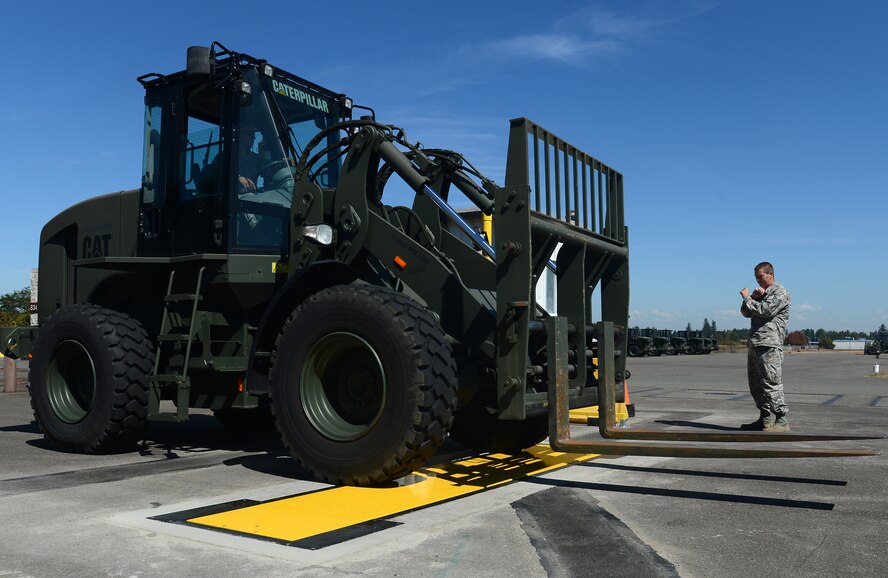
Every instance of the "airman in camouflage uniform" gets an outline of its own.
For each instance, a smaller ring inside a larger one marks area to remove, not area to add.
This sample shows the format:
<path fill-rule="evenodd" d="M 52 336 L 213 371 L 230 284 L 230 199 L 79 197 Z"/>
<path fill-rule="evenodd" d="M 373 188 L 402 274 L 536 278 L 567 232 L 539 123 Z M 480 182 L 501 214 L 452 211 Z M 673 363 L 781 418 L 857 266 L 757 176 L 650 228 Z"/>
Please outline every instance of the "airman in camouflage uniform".
<path fill-rule="evenodd" d="M 742 425 L 741 429 L 785 432 L 790 430 L 787 418 L 788 409 L 785 401 L 782 381 L 783 345 L 786 335 L 791 299 L 787 290 L 775 281 L 773 266 L 766 261 L 755 266 L 755 277 L 759 286 L 752 294 L 745 286 L 740 292 L 743 299 L 740 311 L 743 316 L 751 319 L 751 327 L 748 340 L 748 360 L 747 364 L 749 388 L 761 415 L 757 421 Z"/>

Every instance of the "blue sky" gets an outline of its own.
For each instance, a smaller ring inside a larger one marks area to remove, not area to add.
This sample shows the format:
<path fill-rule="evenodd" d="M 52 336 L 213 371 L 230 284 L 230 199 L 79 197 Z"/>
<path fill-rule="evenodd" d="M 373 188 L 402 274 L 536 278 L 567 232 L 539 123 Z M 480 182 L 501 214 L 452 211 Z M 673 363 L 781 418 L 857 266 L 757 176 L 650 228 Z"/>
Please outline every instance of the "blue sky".
<path fill-rule="evenodd" d="M 366 2 L 183 3 L 31 2 L 6 15 L 0 45 L 6 64 L 0 91 L 0 294 L 25 286 L 36 263 L 40 227 L 65 207 L 92 196 L 138 186 L 141 167 L 142 90 L 135 77 L 148 72 L 170 73 L 184 68 L 186 46 L 218 40 L 230 48 L 258 56 L 374 108 L 380 120 L 404 127 L 412 141 L 461 151 L 480 169 L 502 184 L 509 118 L 526 116 L 624 173 L 630 244 L 633 325 L 679 328 L 711 319 L 722 329 L 746 326 L 738 312 L 740 287 L 754 285 L 752 266 L 769 259 L 794 298 L 790 328 L 871 330 L 888 321 L 888 271 L 885 266 L 888 194 L 888 4 L 881 2 L 675 1 L 551 2 L 386 2 L 369 9 Z"/>

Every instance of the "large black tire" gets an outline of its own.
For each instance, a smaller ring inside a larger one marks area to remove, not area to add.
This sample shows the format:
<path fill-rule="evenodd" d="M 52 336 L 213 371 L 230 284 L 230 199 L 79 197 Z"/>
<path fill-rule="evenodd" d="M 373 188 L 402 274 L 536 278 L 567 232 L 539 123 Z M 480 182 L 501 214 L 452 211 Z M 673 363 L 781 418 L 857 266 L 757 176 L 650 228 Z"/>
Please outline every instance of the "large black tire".
<path fill-rule="evenodd" d="M 638 357 L 643 356 L 643 350 L 637 345 L 633 344 L 628 346 L 628 350 L 629 356 L 634 357 Z"/>
<path fill-rule="evenodd" d="M 284 444 L 296 460 L 318 478 L 333 483 L 367 485 L 385 482 L 407 475 L 423 465 L 439 448 L 451 427 L 456 400 L 456 370 L 449 343 L 432 313 L 407 297 L 389 289 L 361 284 L 327 288 L 302 303 L 286 322 L 276 342 L 272 359 L 271 382 L 271 407 Z"/>
<path fill-rule="evenodd" d="M 479 452 L 493 452 L 511 454 L 516 454 L 539 443 L 548 437 L 548 415 L 532 416 L 522 421 L 500 420 L 494 415 L 483 409 L 470 405 L 457 411 L 450 433 L 451 437 L 461 444 Z"/>
<path fill-rule="evenodd" d="M 138 440 L 147 423 L 148 381 L 154 365 L 153 347 L 145 331 L 137 321 L 124 314 L 90 304 L 80 304 L 63 307 L 51 315 L 41 329 L 35 347 L 29 375 L 32 408 L 37 422 L 48 441 L 61 450 L 82 453 L 100 453 L 120 448 Z"/>

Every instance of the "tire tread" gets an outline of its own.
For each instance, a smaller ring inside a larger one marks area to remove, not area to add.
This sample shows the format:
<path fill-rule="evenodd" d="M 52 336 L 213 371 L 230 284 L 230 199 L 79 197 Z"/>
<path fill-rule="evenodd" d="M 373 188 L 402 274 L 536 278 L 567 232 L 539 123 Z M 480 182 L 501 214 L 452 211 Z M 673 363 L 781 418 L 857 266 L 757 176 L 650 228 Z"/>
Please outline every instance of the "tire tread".
<path fill-rule="evenodd" d="M 88 319 L 94 325 L 110 353 L 113 378 L 113 398 L 110 419 L 100 434 L 92 439 L 85 439 L 78 443 L 64 443 L 54 439 L 49 435 L 35 404 L 33 394 L 31 398 L 31 405 L 37 423 L 48 442 L 63 450 L 89 454 L 102 453 L 113 450 L 136 441 L 147 424 L 148 376 L 153 372 L 154 352 L 147 333 L 138 321 L 123 313 L 88 303 L 83 303 L 62 308 L 52 314 L 44 324 L 44 328 L 74 318 Z M 28 380 L 33 380 L 33 364 Z"/>
<path fill-rule="evenodd" d="M 445 334 L 432 313 L 420 304 L 404 295 L 387 288 L 368 285 L 346 285 L 332 287 L 313 295 L 300 305 L 283 325 L 272 358 L 272 368 L 277 361 L 280 340 L 305 308 L 320 303 L 329 298 L 342 298 L 376 302 L 379 306 L 387 310 L 402 332 L 411 336 L 414 342 L 412 348 L 420 397 L 410 430 L 404 433 L 404 438 L 394 454 L 385 457 L 379 466 L 370 471 L 338 475 L 316 468 L 304 461 L 282 435 L 282 441 L 299 464 L 324 481 L 336 484 L 365 485 L 382 483 L 410 474 L 428 461 L 442 444 L 453 422 L 457 396 L 456 366 Z"/>

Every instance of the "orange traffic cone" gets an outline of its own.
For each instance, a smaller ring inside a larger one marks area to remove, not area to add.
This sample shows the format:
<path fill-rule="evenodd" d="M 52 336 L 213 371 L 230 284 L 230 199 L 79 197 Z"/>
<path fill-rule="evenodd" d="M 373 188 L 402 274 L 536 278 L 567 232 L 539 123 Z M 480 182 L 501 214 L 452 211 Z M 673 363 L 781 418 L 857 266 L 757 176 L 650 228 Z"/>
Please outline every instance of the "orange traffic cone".
<path fill-rule="evenodd" d="M 630 402 L 630 398 L 628 388 L 628 379 L 623 379 L 624 387 L 624 401 L 629 417 L 635 417 L 635 406 Z"/>

